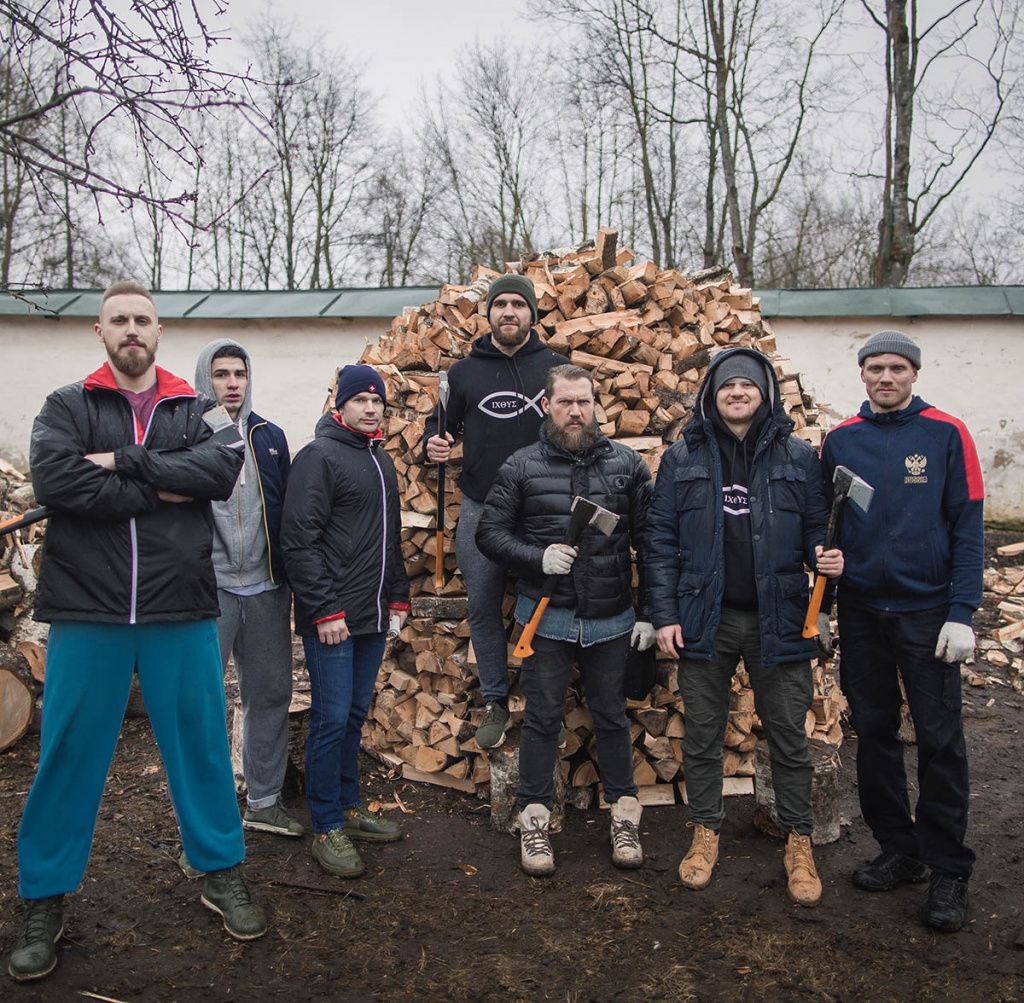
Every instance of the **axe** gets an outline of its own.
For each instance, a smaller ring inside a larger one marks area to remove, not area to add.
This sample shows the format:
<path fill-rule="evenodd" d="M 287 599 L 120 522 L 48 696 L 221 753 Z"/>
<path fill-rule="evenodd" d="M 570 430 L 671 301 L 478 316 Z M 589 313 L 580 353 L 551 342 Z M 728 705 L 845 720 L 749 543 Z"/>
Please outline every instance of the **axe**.
<path fill-rule="evenodd" d="M 864 513 L 868 511 L 875 489 L 845 466 L 837 465 L 834 470 L 833 479 L 833 498 L 827 526 L 823 549 L 828 550 L 834 547 L 839 516 L 844 503 L 850 501 L 857 505 Z M 802 632 L 804 638 L 813 638 L 818 636 L 817 619 L 820 611 L 825 589 L 826 575 L 816 574 L 814 586 Z"/>
<path fill-rule="evenodd" d="M 564 543 L 575 548 L 586 526 L 591 525 L 609 537 L 620 519 L 618 515 L 580 496 L 576 496 L 572 502 L 569 526 Z M 541 596 L 531 618 L 524 628 L 514 651 L 515 656 L 521 658 L 530 657 L 533 653 L 532 641 L 554 589 L 554 576 L 548 576 L 545 580 Z"/>
<path fill-rule="evenodd" d="M 438 472 L 436 519 L 435 588 L 438 594 L 444 585 L 444 556 L 443 552 L 445 513 L 445 463 L 439 463 Z M 441 369 L 438 374 L 438 434 L 443 437 L 446 433 L 446 413 L 449 395 L 449 386 L 447 372 Z"/>
<path fill-rule="evenodd" d="M 21 515 L 12 517 L 0 523 L 0 536 L 12 533 L 34 523 L 47 518 L 51 515 L 51 510 L 44 505 L 27 511 Z"/>

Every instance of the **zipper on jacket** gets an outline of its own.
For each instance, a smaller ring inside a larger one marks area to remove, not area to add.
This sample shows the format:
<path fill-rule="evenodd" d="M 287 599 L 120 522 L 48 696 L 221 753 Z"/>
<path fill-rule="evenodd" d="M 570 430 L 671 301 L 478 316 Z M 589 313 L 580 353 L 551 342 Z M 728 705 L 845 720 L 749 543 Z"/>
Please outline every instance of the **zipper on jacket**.
<path fill-rule="evenodd" d="M 382 470 L 377 459 L 373 445 L 369 445 L 368 449 L 378 472 L 381 488 L 382 524 L 381 572 L 377 596 L 378 622 L 377 628 L 379 632 L 384 630 L 381 599 L 386 572 L 387 542 L 387 515 L 386 488 Z"/>
<path fill-rule="evenodd" d="M 268 567 L 271 582 L 277 584 L 275 580 L 269 528 L 266 513 L 266 504 L 262 482 L 262 478 L 253 445 L 252 437 L 255 430 L 269 423 L 265 421 L 249 429 L 249 443 L 250 455 L 252 456 L 257 475 L 257 484 L 260 492 L 263 526 L 267 542 L 267 551 Z M 243 465 L 243 477 L 244 475 L 244 463 Z"/>

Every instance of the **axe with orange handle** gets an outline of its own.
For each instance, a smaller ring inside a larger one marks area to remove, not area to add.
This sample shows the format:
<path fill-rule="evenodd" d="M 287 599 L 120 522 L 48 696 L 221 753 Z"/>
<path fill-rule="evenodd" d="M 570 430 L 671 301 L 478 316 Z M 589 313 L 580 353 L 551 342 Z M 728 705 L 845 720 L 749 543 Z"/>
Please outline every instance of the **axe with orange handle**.
<path fill-rule="evenodd" d="M 444 585 L 444 555 L 443 551 L 445 520 L 445 463 L 438 463 L 437 503 L 436 514 L 435 590 L 440 592 Z M 446 413 L 449 396 L 449 386 L 447 372 L 441 369 L 438 374 L 438 403 L 439 407 L 438 426 L 438 434 L 443 437 L 446 433 Z"/>
<path fill-rule="evenodd" d="M 49 517 L 52 511 L 45 505 L 29 510 L 18 516 L 14 516 L 0 523 L 0 535 L 9 534 Z"/>
<path fill-rule="evenodd" d="M 843 504 L 850 500 L 863 511 L 868 511 L 875 489 L 845 466 L 836 465 L 833 476 L 833 499 L 826 530 L 823 550 L 829 550 L 834 547 L 839 518 Z M 826 575 L 816 574 L 814 586 L 801 636 L 808 639 L 817 637 L 819 633 L 817 621 L 825 591 Z"/>
<path fill-rule="evenodd" d="M 576 496 L 572 503 L 569 527 L 564 541 L 566 545 L 575 547 L 586 527 L 592 524 L 598 531 L 610 536 L 619 520 L 619 515 L 580 496 Z M 544 612 L 548 605 L 555 583 L 553 576 L 548 576 L 545 581 L 541 596 L 531 618 L 524 628 L 514 651 L 515 656 L 521 658 L 530 657 L 533 653 L 532 641 Z"/>

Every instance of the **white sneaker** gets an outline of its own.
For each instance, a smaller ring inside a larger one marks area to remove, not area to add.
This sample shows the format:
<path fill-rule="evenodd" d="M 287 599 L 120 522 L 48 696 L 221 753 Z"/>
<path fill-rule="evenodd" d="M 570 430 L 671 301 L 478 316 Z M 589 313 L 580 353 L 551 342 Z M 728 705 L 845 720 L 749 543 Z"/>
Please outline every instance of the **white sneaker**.
<path fill-rule="evenodd" d="M 554 856 L 549 837 L 550 811 L 542 804 L 534 803 L 526 806 L 518 816 L 521 839 L 521 866 L 524 872 L 531 876 L 549 876 L 555 871 Z"/>
<path fill-rule="evenodd" d="M 640 868 L 643 863 L 643 854 L 639 836 L 639 823 L 643 808 L 636 797 L 626 796 L 611 805 L 611 823 L 612 863 L 617 867 L 627 869 Z"/>

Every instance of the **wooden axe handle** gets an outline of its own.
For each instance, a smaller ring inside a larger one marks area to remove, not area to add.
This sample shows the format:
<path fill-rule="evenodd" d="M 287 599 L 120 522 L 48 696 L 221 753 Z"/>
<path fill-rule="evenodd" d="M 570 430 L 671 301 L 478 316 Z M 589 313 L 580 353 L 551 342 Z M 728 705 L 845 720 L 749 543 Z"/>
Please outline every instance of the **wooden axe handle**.
<path fill-rule="evenodd" d="M 823 575 L 817 573 L 802 632 L 803 638 L 809 639 L 819 636 L 819 631 L 817 625 L 817 619 L 820 612 L 825 590 L 826 579 Z"/>
<path fill-rule="evenodd" d="M 544 595 L 540 599 L 529 621 L 524 628 L 514 651 L 515 657 L 525 658 L 533 655 L 532 639 L 535 635 L 541 619 L 550 599 L 550 595 Z"/>

